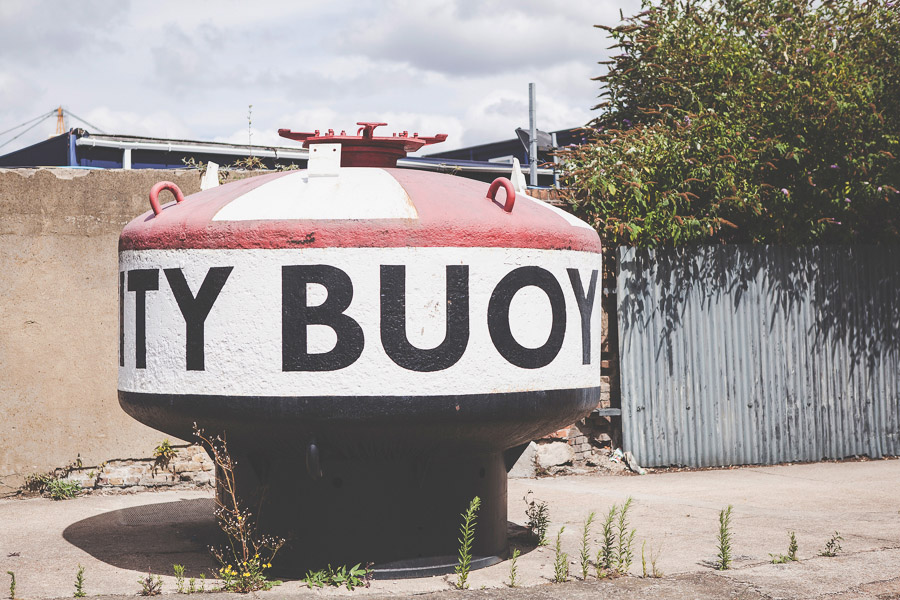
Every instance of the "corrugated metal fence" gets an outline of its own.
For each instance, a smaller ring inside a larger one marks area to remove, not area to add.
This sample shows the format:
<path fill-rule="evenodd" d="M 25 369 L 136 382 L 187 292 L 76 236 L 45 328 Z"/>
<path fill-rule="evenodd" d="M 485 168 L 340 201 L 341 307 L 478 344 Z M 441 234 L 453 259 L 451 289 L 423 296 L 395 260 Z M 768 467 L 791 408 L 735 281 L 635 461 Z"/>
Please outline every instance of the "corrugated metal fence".
<path fill-rule="evenodd" d="M 875 457 L 900 453 L 900 247 L 830 246 L 799 248 L 764 246 L 714 246 L 658 251 L 619 247 L 617 296 L 624 446 L 644 466 L 762 464 L 864 455 Z"/>

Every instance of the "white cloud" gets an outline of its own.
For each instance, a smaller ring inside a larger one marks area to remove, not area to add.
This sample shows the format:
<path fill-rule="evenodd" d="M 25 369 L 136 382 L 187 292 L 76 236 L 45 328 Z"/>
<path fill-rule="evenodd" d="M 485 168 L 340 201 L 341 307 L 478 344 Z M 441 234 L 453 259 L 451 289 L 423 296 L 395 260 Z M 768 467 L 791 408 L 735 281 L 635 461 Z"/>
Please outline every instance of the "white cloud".
<path fill-rule="evenodd" d="M 531 0 L 416 0 L 332 2 L 319 1 L 195 2 L 26 2 L 4 0 L 0 2 L 0 132 L 61 104 L 110 133 L 246 142 L 247 106 L 253 104 L 254 143 L 285 144 L 275 133 L 280 126 L 300 130 L 354 128 L 358 120 L 388 121 L 388 129 L 450 134 L 445 149 L 512 138 L 516 126 L 527 126 L 527 83 L 538 83 L 538 126 L 546 130 L 585 124 L 599 89 L 591 79 L 604 71 L 595 63 L 606 58 L 607 37 L 591 25 L 618 21 L 618 5 L 608 0 L 568 0 L 564 4 Z M 0 154 L 46 138 L 56 125 L 51 119 L 1 150 Z M 638 11 L 638 0 L 622 0 L 626 15 Z"/>
<path fill-rule="evenodd" d="M 426 71 L 436 71 L 453 75 L 487 74 L 545 67 L 589 55 L 597 48 L 589 31 L 591 16 L 599 22 L 606 16 L 602 12 L 603 2 L 590 5 L 586 2 L 562 3 L 564 10 L 559 10 L 555 3 L 527 4 L 516 2 L 490 2 L 431 0 L 393 0 L 384 4 L 383 14 L 387 17 L 375 27 L 366 13 L 354 21 L 337 41 L 337 48 L 346 53 L 393 61 Z M 583 34 L 572 34 L 581 29 Z"/>

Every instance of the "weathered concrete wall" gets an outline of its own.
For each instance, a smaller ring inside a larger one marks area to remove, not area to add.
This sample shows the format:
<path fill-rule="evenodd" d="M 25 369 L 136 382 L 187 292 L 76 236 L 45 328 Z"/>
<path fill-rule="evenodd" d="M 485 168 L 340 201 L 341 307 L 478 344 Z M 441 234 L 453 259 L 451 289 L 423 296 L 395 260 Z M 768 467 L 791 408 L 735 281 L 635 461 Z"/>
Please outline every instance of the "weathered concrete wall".
<path fill-rule="evenodd" d="M 176 182 L 186 195 L 200 190 L 198 171 L 92 171 L 61 169 L 27 170 L 0 170 L 0 492 L 19 485 L 25 475 L 65 465 L 80 455 L 85 465 L 94 465 L 113 458 L 146 457 L 165 436 L 129 418 L 117 404 L 118 311 L 117 306 L 117 240 L 123 225 L 149 208 L 148 193 L 151 186 L 164 178 Z"/>

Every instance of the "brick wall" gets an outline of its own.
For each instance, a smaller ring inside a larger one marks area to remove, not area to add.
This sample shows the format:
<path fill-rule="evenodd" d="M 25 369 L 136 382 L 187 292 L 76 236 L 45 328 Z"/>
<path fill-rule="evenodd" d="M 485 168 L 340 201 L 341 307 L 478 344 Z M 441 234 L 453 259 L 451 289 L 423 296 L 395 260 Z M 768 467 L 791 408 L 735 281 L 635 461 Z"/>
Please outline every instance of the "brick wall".
<path fill-rule="evenodd" d="M 84 490 L 110 491 L 114 490 L 143 491 L 150 489 L 196 487 L 212 487 L 214 483 L 214 465 L 204 449 L 195 445 L 179 445 L 172 447 L 178 452 L 167 465 L 161 465 L 152 458 L 132 459 L 114 459 L 96 466 L 88 466 L 73 470 L 64 479 L 78 482 Z"/>
<path fill-rule="evenodd" d="M 592 448 L 614 450 L 622 445 L 621 416 L 603 414 L 603 409 L 621 409 L 618 353 L 618 332 L 616 316 L 616 304 L 615 265 L 608 262 L 615 260 L 611 254 L 607 252 L 604 256 L 604 272 L 601 301 L 602 313 L 601 362 L 601 388 L 598 406 L 599 410 L 578 422 L 544 437 L 541 442 L 566 441 L 575 452 L 575 462 L 584 461 L 590 454 Z"/>

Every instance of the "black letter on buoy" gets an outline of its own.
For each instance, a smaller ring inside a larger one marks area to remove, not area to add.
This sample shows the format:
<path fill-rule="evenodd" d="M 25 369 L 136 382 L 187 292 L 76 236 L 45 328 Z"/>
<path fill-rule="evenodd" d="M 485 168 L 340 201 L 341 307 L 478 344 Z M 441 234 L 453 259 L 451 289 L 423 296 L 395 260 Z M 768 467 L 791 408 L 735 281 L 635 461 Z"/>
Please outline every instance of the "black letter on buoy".
<path fill-rule="evenodd" d="M 135 302 L 135 368 L 146 368 L 146 291 L 158 291 L 158 269 L 137 269 L 128 272 L 128 291 L 136 291 Z"/>
<path fill-rule="evenodd" d="M 201 371 L 205 369 L 205 358 L 204 329 L 205 321 L 213 305 L 221 291 L 233 268 L 234 267 L 214 267 L 210 268 L 197 293 L 195 298 L 187 283 L 181 268 L 165 269 L 165 274 L 179 308 L 185 321 L 186 335 L 186 370 L 193 371 Z"/>
<path fill-rule="evenodd" d="M 444 339 L 438 346 L 430 349 L 418 348 L 409 343 L 406 331 L 406 269 L 404 265 L 381 265 L 380 270 L 381 321 L 380 326 L 382 344 L 387 355 L 399 366 L 413 371 L 429 372 L 447 369 L 459 360 L 467 347 L 469 336 L 469 298 L 467 265 L 447 265 L 446 270 L 446 331 Z"/>
<path fill-rule="evenodd" d="M 567 270 L 580 313 L 581 320 L 583 365 L 591 364 L 591 335 L 590 326 L 592 315 L 598 274 L 598 270 L 592 270 L 591 278 L 587 294 L 585 295 L 579 271 L 574 268 L 568 268 Z"/>
<path fill-rule="evenodd" d="M 552 273 L 542 268 L 534 266 L 519 267 L 507 274 L 497 285 L 492 293 L 488 307 L 488 325 L 490 336 L 498 352 L 509 362 L 519 367 L 531 369 L 543 367 L 553 361 L 559 352 L 565 337 L 566 321 L 566 313 L 564 296 L 558 281 Z M 552 317 L 551 331 L 546 342 L 538 348 L 527 348 L 518 343 L 512 335 L 509 320 L 509 308 L 514 295 L 521 289 L 528 286 L 536 286 L 547 294 L 551 305 Z"/>
<path fill-rule="evenodd" d="M 364 343 L 363 331 L 355 320 L 344 313 L 352 301 L 353 287 L 350 278 L 344 271 L 329 265 L 296 265 L 282 267 L 282 371 L 329 371 L 345 368 L 357 360 L 363 351 Z M 325 325 L 334 330 L 337 338 L 336 346 L 329 352 L 309 354 L 307 327 L 314 324 Z M 310 282 L 326 287 L 327 297 L 321 305 L 307 306 L 307 286 Z"/>

